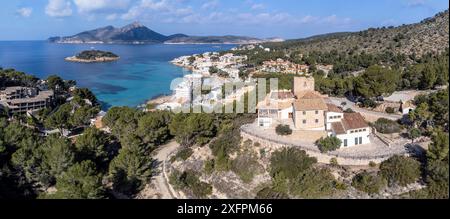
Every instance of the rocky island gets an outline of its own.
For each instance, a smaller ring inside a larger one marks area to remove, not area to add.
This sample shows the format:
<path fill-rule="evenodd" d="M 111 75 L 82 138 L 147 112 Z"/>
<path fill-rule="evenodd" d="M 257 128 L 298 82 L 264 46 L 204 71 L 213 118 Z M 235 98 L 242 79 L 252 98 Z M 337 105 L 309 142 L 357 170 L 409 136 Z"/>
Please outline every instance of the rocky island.
<path fill-rule="evenodd" d="M 83 51 L 75 56 L 65 58 L 66 61 L 75 62 L 91 63 L 96 62 L 109 62 L 118 60 L 120 57 L 117 55 L 111 52 L 96 50 L 86 50 L 88 51 Z"/>

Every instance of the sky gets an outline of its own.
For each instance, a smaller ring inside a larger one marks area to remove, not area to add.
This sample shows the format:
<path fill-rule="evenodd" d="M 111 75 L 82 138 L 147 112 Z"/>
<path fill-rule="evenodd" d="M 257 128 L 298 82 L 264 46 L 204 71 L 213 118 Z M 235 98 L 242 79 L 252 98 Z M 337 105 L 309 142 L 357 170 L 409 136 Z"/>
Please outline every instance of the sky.
<path fill-rule="evenodd" d="M 137 21 L 157 32 L 168 35 L 178 33 L 197 36 L 226 35 L 235 35 L 257 37 L 261 38 L 278 37 L 289 39 L 301 38 L 319 34 L 346 31 L 357 31 L 366 29 L 370 27 L 396 26 L 418 22 L 437 13 L 448 9 L 450 3 L 446 0 L 9 0 L 0 2 L 0 40 L 43 40 L 53 36 L 66 36 L 108 25 L 119 27 Z"/>

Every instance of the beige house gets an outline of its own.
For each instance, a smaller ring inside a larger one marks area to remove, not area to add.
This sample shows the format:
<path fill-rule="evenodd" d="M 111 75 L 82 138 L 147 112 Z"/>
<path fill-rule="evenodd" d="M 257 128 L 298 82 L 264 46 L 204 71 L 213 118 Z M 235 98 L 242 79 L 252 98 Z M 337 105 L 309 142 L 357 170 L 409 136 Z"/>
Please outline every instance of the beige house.
<path fill-rule="evenodd" d="M 315 91 L 315 82 L 313 77 L 294 77 L 293 91 L 294 95 L 298 98 L 293 103 L 294 124 L 296 129 L 303 130 L 325 130 L 325 113 L 328 108 L 323 96 L 319 93 Z"/>
<path fill-rule="evenodd" d="M 262 101 L 258 105 L 258 125 L 262 127 L 272 127 L 279 124 L 289 124 L 294 131 L 321 132 L 326 132 L 328 136 L 334 136 L 338 138 L 342 141 L 342 147 L 348 147 L 356 145 L 366 144 L 370 143 L 370 128 L 360 113 L 344 113 L 342 109 L 325 101 L 325 97 L 315 91 L 315 82 L 313 77 L 295 77 L 293 83 L 293 88 L 292 92 L 287 90 L 279 91 L 273 91 Z"/>

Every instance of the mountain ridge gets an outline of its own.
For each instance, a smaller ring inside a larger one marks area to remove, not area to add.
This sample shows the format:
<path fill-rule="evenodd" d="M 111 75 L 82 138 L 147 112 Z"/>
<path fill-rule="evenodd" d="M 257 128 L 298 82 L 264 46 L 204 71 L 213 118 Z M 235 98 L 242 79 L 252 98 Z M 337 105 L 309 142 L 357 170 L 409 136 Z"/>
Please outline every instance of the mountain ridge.
<path fill-rule="evenodd" d="M 285 49 L 292 51 L 300 51 L 303 53 L 318 52 L 316 51 L 327 52 L 335 51 L 340 52 L 345 52 L 349 54 L 358 53 L 381 53 L 389 50 L 395 54 L 401 54 L 419 57 L 428 53 L 439 53 L 444 51 L 449 48 L 449 13 L 448 9 L 434 15 L 433 17 L 426 18 L 419 22 L 395 27 L 393 26 L 377 28 L 369 28 L 365 30 L 354 32 L 340 32 L 317 35 L 299 39 L 292 39 L 279 43 L 267 43 L 266 46 L 276 49 L 284 50 Z"/>
<path fill-rule="evenodd" d="M 128 25 L 118 28 L 110 25 L 91 30 L 81 32 L 72 36 L 60 37 L 51 37 L 47 40 L 53 43 L 73 43 L 86 44 L 97 43 L 120 44 L 154 44 L 158 43 L 175 44 L 248 44 L 270 42 L 273 40 L 269 39 L 260 39 L 252 37 L 227 35 L 225 36 L 189 36 L 185 34 L 179 33 L 167 36 L 154 31 L 138 22 L 135 22 Z"/>

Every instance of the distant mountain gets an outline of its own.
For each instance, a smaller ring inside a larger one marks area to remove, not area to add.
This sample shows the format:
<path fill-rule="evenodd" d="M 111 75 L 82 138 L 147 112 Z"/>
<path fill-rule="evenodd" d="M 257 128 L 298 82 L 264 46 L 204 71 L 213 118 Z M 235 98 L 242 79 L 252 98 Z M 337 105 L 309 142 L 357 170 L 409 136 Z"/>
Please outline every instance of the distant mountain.
<path fill-rule="evenodd" d="M 183 37 L 175 37 L 172 39 L 165 41 L 165 43 L 170 44 L 248 44 L 261 43 L 266 41 L 256 38 L 240 36 L 185 36 Z"/>
<path fill-rule="evenodd" d="M 418 23 L 393 27 L 393 26 L 378 28 L 370 28 L 366 30 L 358 32 L 347 32 L 324 34 L 301 39 L 290 40 L 280 43 L 268 43 L 267 46 L 276 49 L 286 49 L 292 51 L 299 51 L 306 53 L 314 51 L 329 52 L 334 50 L 339 52 L 358 53 L 364 52 L 373 54 L 378 53 L 382 53 L 386 51 L 408 55 L 416 55 L 419 57 L 430 52 L 436 53 L 445 51 L 449 46 L 449 11 L 447 10 L 437 14 Z"/>
<path fill-rule="evenodd" d="M 243 44 L 256 43 L 269 42 L 272 40 L 263 40 L 255 38 L 239 36 L 190 36 L 183 34 L 176 34 L 168 36 L 158 33 L 137 22 L 136 22 L 120 28 L 116 28 L 112 26 L 108 26 L 80 33 L 72 36 L 62 37 L 52 37 L 48 39 L 50 42 L 57 43 L 100 43 L 123 44 L 144 44 L 157 43 L 180 44 L 208 44 L 206 43 L 215 44 Z"/>

